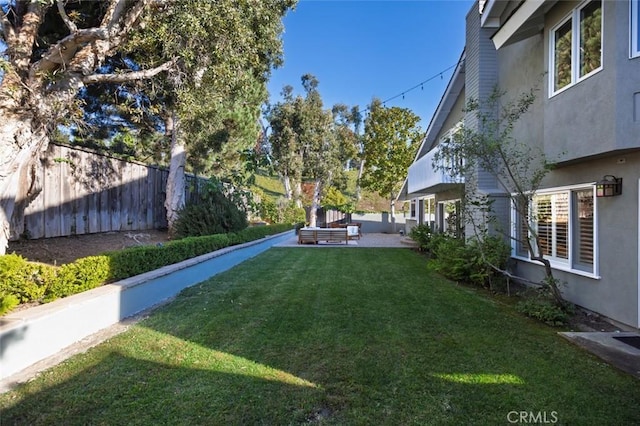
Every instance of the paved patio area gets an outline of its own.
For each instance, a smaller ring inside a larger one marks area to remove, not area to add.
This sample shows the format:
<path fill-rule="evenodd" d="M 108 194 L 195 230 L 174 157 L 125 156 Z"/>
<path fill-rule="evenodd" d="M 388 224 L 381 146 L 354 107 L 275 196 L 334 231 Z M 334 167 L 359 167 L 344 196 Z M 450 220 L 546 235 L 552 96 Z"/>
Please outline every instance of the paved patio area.
<path fill-rule="evenodd" d="M 298 244 L 298 238 L 296 234 L 291 238 L 273 247 L 289 247 L 312 248 L 341 247 L 360 247 L 399 248 L 411 248 L 416 247 L 416 243 L 408 237 L 399 234 L 373 233 L 365 233 L 359 239 L 351 240 L 347 244 L 343 243 L 329 243 L 321 242 L 318 244 Z"/>

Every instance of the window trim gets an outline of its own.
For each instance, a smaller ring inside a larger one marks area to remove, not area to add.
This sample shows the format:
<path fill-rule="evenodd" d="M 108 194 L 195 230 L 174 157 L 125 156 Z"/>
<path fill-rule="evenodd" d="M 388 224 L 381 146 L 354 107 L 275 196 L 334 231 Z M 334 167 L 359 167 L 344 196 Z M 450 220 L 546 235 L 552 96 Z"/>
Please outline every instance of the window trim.
<path fill-rule="evenodd" d="M 572 274 L 600 280 L 599 270 L 598 235 L 598 209 L 597 198 L 595 195 L 595 182 L 588 183 L 557 187 L 536 191 L 535 195 L 542 195 L 562 193 L 568 193 L 569 207 L 569 220 L 568 239 L 569 243 L 568 258 L 566 261 L 560 261 L 550 256 L 545 256 L 549 261 L 552 268 L 556 270 L 568 272 Z M 576 223 L 574 200 L 574 193 L 581 190 L 591 190 L 593 194 L 593 267 L 591 272 L 575 268 L 574 265 L 578 263 L 574 258 L 575 255 L 574 238 Z M 541 262 L 531 259 L 529 255 L 523 256 L 517 254 L 517 238 L 518 214 L 514 206 L 514 199 L 512 196 L 511 205 L 511 257 L 518 260 L 536 265 L 541 266 Z"/>
<path fill-rule="evenodd" d="M 549 96 L 550 98 L 585 80 L 603 69 L 604 49 L 604 8 L 606 1 L 600 0 L 601 13 L 600 58 L 600 66 L 582 76 L 579 75 L 580 71 L 580 67 L 579 63 L 580 59 L 580 13 L 592 0 L 586 0 L 574 9 L 549 30 L 549 50 L 548 54 L 549 58 Z M 554 89 L 555 83 L 555 34 L 558 29 L 569 21 L 571 21 L 571 81 L 563 87 L 557 90 Z"/>
<path fill-rule="evenodd" d="M 630 58 L 640 57 L 640 13 L 640 0 L 630 0 L 629 5 L 630 3 Z"/>

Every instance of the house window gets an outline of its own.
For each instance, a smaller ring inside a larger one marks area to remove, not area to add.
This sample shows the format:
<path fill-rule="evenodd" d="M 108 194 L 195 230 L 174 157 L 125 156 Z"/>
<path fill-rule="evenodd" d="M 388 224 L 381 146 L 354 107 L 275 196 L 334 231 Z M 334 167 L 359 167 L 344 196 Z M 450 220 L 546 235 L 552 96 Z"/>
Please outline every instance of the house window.
<path fill-rule="evenodd" d="M 415 218 L 417 217 L 416 210 L 416 200 L 414 199 L 412 199 L 410 205 L 410 218 Z"/>
<path fill-rule="evenodd" d="M 640 32 L 639 28 L 640 24 L 640 0 L 631 0 L 630 2 L 631 26 L 630 30 L 631 36 L 631 41 L 630 45 L 631 49 L 631 57 L 635 57 L 640 56 Z"/>
<path fill-rule="evenodd" d="M 573 11 L 569 17 L 563 21 L 551 31 L 551 82 L 550 86 L 552 95 L 578 82 L 602 68 L 602 0 L 593 0 L 585 3 Z"/>
<path fill-rule="evenodd" d="M 534 195 L 528 208 L 517 208 L 513 205 L 515 222 L 514 231 L 514 252 L 516 257 L 530 258 L 526 241 L 530 242 L 535 255 L 541 255 L 551 261 L 552 266 L 562 269 L 575 270 L 594 274 L 594 252 L 595 248 L 594 219 L 594 192 L 593 187 L 543 193 Z M 538 242 L 533 237 L 536 233 L 538 237 Z"/>

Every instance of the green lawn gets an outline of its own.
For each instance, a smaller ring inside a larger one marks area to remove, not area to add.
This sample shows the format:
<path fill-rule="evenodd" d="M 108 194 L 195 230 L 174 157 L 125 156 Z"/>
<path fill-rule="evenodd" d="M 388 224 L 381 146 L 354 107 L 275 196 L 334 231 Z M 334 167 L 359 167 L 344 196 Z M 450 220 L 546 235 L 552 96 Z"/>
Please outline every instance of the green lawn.
<path fill-rule="evenodd" d="M 183 292 L 175 301 L 125 333 L 49 371 L 15 391 L 0 396 L 0 425 L 71 424 L 217 425 L 260 424 L 276 425 L 308 423 L 375 425 L 481 425 L 508 424 L 508 413 L 524 411 L 570 425 L 627 425 L 640 423 L 640 383 L 566 342 L 552 329 L 518 315 L 510 306 L 484 297 L 483 293 L 453 284 L 429 272 L 425 259 L 411 250 L 334 248 L 328 249 L 275 248 L 221 275 Z"/>

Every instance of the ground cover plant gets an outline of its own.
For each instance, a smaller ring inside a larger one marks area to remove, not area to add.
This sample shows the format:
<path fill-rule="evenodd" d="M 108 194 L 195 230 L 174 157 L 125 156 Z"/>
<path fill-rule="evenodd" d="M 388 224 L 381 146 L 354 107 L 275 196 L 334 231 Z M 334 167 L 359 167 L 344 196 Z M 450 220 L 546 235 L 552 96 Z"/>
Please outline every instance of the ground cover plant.
<path fill-rule="evenodd" d="M 637 405 L 640 398 L 638 381 L 591 356 L 560 338 L 554 329 L 520 315 L 511 306 L 483 296 L 483 290 L 457 285 L 432 272 L 421 254 L 403 249 L 304 248 L 275 248 L 184 292 L 177 299 L 128 331 L 48 371 L 14 391 L 0 395 L 1 424 L 296 424 L 300 423 L 402 425 L 508 424 L 509 413 L 530 412 L 565 425 L 639 424 Z"/>

